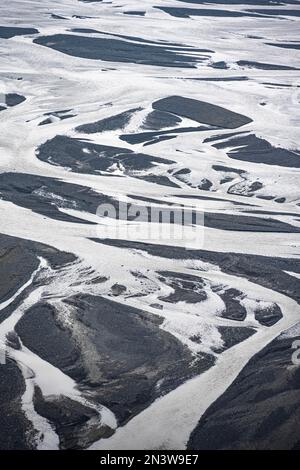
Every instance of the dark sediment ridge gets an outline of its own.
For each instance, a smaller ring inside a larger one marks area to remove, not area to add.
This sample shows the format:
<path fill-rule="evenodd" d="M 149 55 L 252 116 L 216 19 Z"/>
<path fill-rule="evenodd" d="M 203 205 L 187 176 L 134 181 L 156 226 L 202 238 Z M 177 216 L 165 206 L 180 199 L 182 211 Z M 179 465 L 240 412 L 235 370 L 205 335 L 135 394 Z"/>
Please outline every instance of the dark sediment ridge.
<path fill-rule="evenodd" d="M 0 38 L 8 39 L 16 36 L 29 35 L 40 33 L 37 29 L 33 28 L 11 27 L 13 26 L 11 26 L 0 26 Z"/>
<path fill-rule="evenodd" d="M 67 300 L 66 304 L 72 308 L 74 325 L 70 331 L 61 324 L 58 314 L 47 304 L 38 304 L 27 312 L 17 326 L 16 330 L 25 345 L 45 360 L 56 366 L 76 380 L 82 390 L 92 390 L 93 399 L 109 408 L 117 415 L 119 422 L 123 423 L 146 407 L 158 396 L 171 390 L 189 378 L 202 372 L 214 363 L 213 357 L 202 355 L 196 361 L 187 348 L 171 335 L 159 328 L 161 321 L 160 317 L 99 296 L 79 295 Z"/>
<path fill-rule="evenodd" d="M 22 374 L 18 366 L 14 361 L 7 357 L 6 364 L 0 364 L 0 450 L 28 450 L 34 448 L 34 439 L 35 433 L 22 408 L 22 396 L 25 391 L 25 382 Z"/>
<path fill-rule="evenodd" d="M 285 450 L 300 450 L 300 444 L 300 368 L 292 364 L 291 360 L 292 352 L 292 343 L 298 338 L 284 338 L 279 337 L 253 357 L 225 393 L 210 406 L 200 420 L 198 425 L 192 433 L 188 443 L 188 450 L 238 449 Z"/>
<path fill-rule="evenodd" d="M 108 171 L 113 164 L 122 164 L 125 173 L 130 174 L 143 170 L 152 168 L 158 163 L 167 164 L 175 163 L 170 160 L 149 155 L 142 153 L 136 153 L 129 149 L 91 143 L 83 140 L 60 135 L 47 141 L 38 148 L 37 153 L 38 158 L 51 164 L 63 166 L 70 168 L 73 172 L 82 173 L 99 174 L 99 171 Z"/>
<path fill-rule="evenodd" d="M 177 50 L 172 50 L 165 45 L 158 46 L 154 44 L 149 44 L 145 43 L 141 44 L 119 39 L 99 37 L 95 38 L 91 37 L 66 34 L 57 34 L 49 36 L 42 36 L 35 39 L 33 43 L 48 47 L 68 55 L 82 58 L 112 62 L 131 63 L 137 63 L 147 65 L 168 67 L 195 68 L 196 64 L 206 59 L 206 57 L 196 56 L 190 56 L 182 54 Z"/>
<path fill-rule="evenodd" d="M 223 141 L 221 142 L 214 143 L 213 146 L 218 149 L 224 149 L 228 148 L 232 149 L 226 154 L 232 159 L 256 163 L 261 163 L 269 165 L 275 165 L 285 167 L 289 167 L 300 168 L 300 154 L 299 150 L 294 150 L 294 151 L 279 147 L 275 147 L 266 140 L 258 137 L 254 134 L 244 135 L 222 135 L 210 138 L 209 138 L 204 141 L 206 143 L 221 140 Z M 224 141 L 223 139 L 228 139 Z"/>
<path fill-rule="evenodd" d="M 247 117 L 218 106 L 205 102 L 189 98 L 178 96 L 169 96 L 171 97 L 164 98 L 153 103 L 153 108 L 162 111 L 171 113 L 191 119 L 197 122 L 209 125 L 231 129 L 235 129 L 253 121 Z"/>

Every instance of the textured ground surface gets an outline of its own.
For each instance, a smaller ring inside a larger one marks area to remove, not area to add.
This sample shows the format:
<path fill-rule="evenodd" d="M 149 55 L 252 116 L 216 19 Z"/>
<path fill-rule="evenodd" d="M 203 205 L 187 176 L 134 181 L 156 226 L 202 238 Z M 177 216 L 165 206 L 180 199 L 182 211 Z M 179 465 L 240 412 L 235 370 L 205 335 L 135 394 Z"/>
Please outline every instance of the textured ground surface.
<path fill-rule="evenodd" d="M 59 0 L 11 0 L 0 5 L 0 449 L 185 449 L 299 448 L 300 377 L 293 345 L 300 335 L 300 254 L 299 33 L 299 1 L 268 1 L 132 0 L 95 1 Z"/>

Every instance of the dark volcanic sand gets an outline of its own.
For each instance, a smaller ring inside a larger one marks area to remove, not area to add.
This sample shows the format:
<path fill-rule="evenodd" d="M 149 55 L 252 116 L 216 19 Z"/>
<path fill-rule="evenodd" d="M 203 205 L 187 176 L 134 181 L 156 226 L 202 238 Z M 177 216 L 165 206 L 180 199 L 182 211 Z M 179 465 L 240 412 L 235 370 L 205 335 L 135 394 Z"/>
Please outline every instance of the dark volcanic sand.
<path fill-rule="evenodd" d="M 171 96 L 157 101 L 153 103 L 153 108 L 158 110 L 167 112 L 194 120 L 195 121 L 204 124 L 231 129 L 235 129 L 253 121 L 247 117 L 218 106 L 205 102 L 179 96 Z"/>
<path fill-rule="evenodd" d="M 245 340 L 249 337 L 256 333 L 255 329 L 242 326 L 243 327 L 235 326 L 219 326 L 218 329 L 219 333 L 221 333 L 222 339 L 224 343 L 222 350 L 216 352 L 221 352 L 232 347 L 237 344 Z"/>
<path fill-rule="evenodd" d="M 175 128 L 161 131 L 151 132 L 147 132 L 124 134 L 120 136 L 120 140 L 125 141 L 132 145 L 139 144 L 145 142 L 149 143 L 152 142 L 152 139 L 158 139 L 156 140 L 163 138 L 160 136 L 165 136 L 169 138 L 175 138 L 178 134 L 197 132 L 206 131 L 215 129 L 215 127 L 197 126 L 199 127 L 189 127 Z"/>
<path fill-rule="evenodd" d="M 107 406 L 115 412 L 120 422 L 123 423 L 145 408 L 157 397 L 175 388 L 180 384 L 210 367 L 214 362 L 213 356 L 199 355 L 196 359 L 184 345 L 170 334 L 160 329 L 161 318 L 138 309 L 97 296 L 87 295 L 77 295 L 65 301 L 73 310 L 73 328 L 68 330 L 62 322 L 58 311 L 44 301 L 38 303 L 25 312 L 15 329 L 23 344 L 39 356 L 75 379 L 83 391 L 92 390 L 91 399 Z M 112 431 L 103 427 L 95 426 L 94 413 L 69 400 L 62 397 L 44 399 L 36 389 L 35 400 L 35 409 L 52 422 L 61 438 L 61 447 L 83 447 Z M 1 246 L 7 251 L 19 243 L 22 247 L 21 253 L 31 253 L 34 259 L 38 256 L 44 256 L 53 267 L 73 261 L 74 257 L 38 243 L 0 236 Z M 19 337 L 11 335 L 10 344 L 20 348 Z M 12 266 L 5 269 L 17 270 L 16 262 L 21 261 L 10 257 L 6 263 L 12 262 Z M 14 377 L 8 380 L 8 392 L 3 392 L 3 396 L 11 390 L 19 390 L 13 385 Z M 8 395 L 6 406 L 13 406 L 17 410 L 12 396 Z M 9 424 L 0 421 L 0 435 Z M 22 424 L 15 425 L 23 442 L 21 431 Z M 70 424 L 73 419 L 74 431 L 70 435 Z M 88 430 L 85 425 L 88 421 L 93 426 Z M 18 444 L 9 443 L 10 448 L 16 448 Z M 180 279 L 184 284 L 192 281 L 185 279 Z M 111 293 L 115 295 L 116 289 Z"/>
<path fill-rule="evenodd" d="M 188 18 L 192 16 L 215 17 L 239 18 L 244 17 L 259 17 L 261 16 L 254 11 L 253 13 L 240 11 L 232 10 L 210 9 L 207 8 L 203 9 L 188 8 L 170 7 L 165 7 L 157 6 L 156 8 L 174 17 L 183 18 Z"/>
<path fill-rule="evenodd" d="M 64 371 L 68 376 L 75 377 L 83 373 L 79 366 L 77 368 L 77 363 L 79 360 L 79 350 L 68 331 L 64 329 L 56 317 L 56 312 L 54 307 L 46 303 L 40 302 L 29 308 L 17 324 L 15 330 L 19 336 L 23 344 L 40 357 L 48 362 Z"/>
<path fill-rule="evenodd" d="M 204 289 L 204 283 L 199 277 L 180 273 L 177 273 L 165 271 L 159 273 L 161 276 L 160 280 L 172 288 L 174 292 L 164 297 L 159 297 L 159 300 L 170 303 L 184 302 L 192 304 L 196 303 L 201 302 L 207 299 L 207 295 Z"/>
<path fill-rule="evenodd" d="M 60 441 L 60 449 L 67 450 L 85 449 L 94 442 L 99 439 L 109 437 L 113 432 L 109 427 L 100 423 L 96 411 L 75 401 L 63 396 L 57 397 L 49 397 L 45 398 L 38 387 L 36 387 L 33 401 L 35 409 L 39 415 L 44 417 L 54 426 L 55 430 L 59 437 Z"/>
<path fill-rule="evenodd" d="M 145 16 L 145 12 L 141 11 L 128 11 L 123 13 L 126 15 L 141 16 Z"/>
<path fill-rule="evenodd" d="M 27 419 L 22 409 L 22 396 L 25 391 L 25 382 L 21 372 L 15 362 L 8 358 L 5 365 L 0 364 L 0 450 L 28 450 L 35 447 L 33 442 L 34 434 L 31 424 Z"/>
<path fill-rule="evenodd" d="M 25 101 L 27 99 L 23 96 L 15 93 L 10 93 L 6 95 L 5 100 L 7 106 L 9 107 L 13 107 Z"/>
<path fill-rule="evenodd" d="M 24 284 L 28 281 L 32 273 L 38 266 L 38 261 L 35 255 L 30 250 L 25 250 L 22 242 L 13 243 L 5 237 L 1 235 L 0 238 L 0 276 L 1 280 L 0 287 L 0 301 L 3 302 L 7 300 L 14 295 L 15 292 Z M 3 317 L 2 316 L 3 312 L 0 312 L 0 322 Z"/>
<path fill-rule="evenodd" d="M 241 61 L 237 61 L 237 64 L 242 67 L 246 67 L 264 70 L 297 70 L 299 69 L 293 67 L 282 65 L 281 65 L 266 63 L 257 62 L 244 60 L 239 60 Z"/>
<path fill-rule="evenodd" d="M 178 124 L 180 124 L 181 120 L 181 118 L 173 114 L 162 111 L 156 110 L 154 110 L 148 114 L 144 120 L 142 128 L 148 130 L 159 130 L 165 128 L 170 128 Z"/>
<path fill-rule="evenodd" d="M 160 329 L 161 319 L 141 310 L 97 296 L 79 295 L 68 300 L 67 304 L 73 307 L 75 325 L 72 330 L 74 333 L 66 331 L 55 317 L 55 311 L 45 304 L 38 304 L 28 311 L 17 326 L 17 331 L 25 345 L 41 357 L 73 377 L 83 389 L 92 387 L 94 400 L 107 406 L 114 411 L 122 423 L 143 409 L 158 396 L 174 388 L 189 378 L 200 373 L 214 363 L 213 357 L 201 356 L 195 361 L 188 349 L 170 334 Z M 159 381 L 160 387 L 156 388 Z"/>
<path fill-rule="evenodd" d="M 265 43 L 268 45 L 277 47 L 281 48 L 290 49 L 294 49 L 299 50 L 300 48 L 300 44 L 294 43 Z"/>
<path fill-rule="evenodd" d="M 206 1 L 208 0 L 176 0 L 178 1 L 186 3 L 201 4 L 218 4 L 216 5 L 222 4 L 227 5 L 225 4 L 234 5 L 263 5 L 267 6 L 269 5 L 273 6 L 287 4 L 294 4 L 298 5 L 299 1 L 297 0 L 212 0 Z"/>
<path fill-rule="evenodd" d="M 273 9 L 269 8 L 271 9 L 251 9 L 245 10 L 248 12 L 253 13 L 257 13 L 261 15 L 284 16 L 299 17 L 300 15 L 300 10 L 286 9 Z"/>
<path fill-rule="evenodd" d="M 77 132 L 89 134 L 98 133 L 120 129 L 123 129 L 129 122 L 131 118 L 136 112 L 141 110 L 143 108 L 134 108 L 136 109 L 131 109 L 120 114 L 103 119 L 96 122 L 86 124 L 79 126 L 75 129 Z"/>
<path fill-rule="evenodd" d="M 0 38 L 8 39 L 14 37 L 14 36 L 27 35 L 36 34 L 40 32 L 37 29 L 31 28 L 14 27 L 0 26 Z"/>
<path fill-rule="evenodd" d="M 275 147 L 266 140 L 258 137 L 254 134 L 250 134 L 248 135 L 236 136 L 223 142 L 213 144 L 214 147 L 218 149 L 234 148 L 234 150 L 230 150 L 227 154 L 232 159 L 244 161 L 289 167 L 300 168 L 300 151 L 293 151 L 278 147 Z M 205 142 L 211 142 L 218 139 L 216 138 L 205 139 Z M 219 135 L 219 139 L 223 139 L 231 135 Z"/>
<path fill-rule="evenodd" d="M 96 213 L 97 208 L 100 203 L 109 203 L 113 200 L 108 197 L 94 192 L 84 187 L 66 183 L 60 181 L 52 178 L 42 177 L 34 175 L 14 173 L 4 173 L 0 175 L 0 190 L 3 199 L 28 209 L 56 220 L 60 220 L 77 223 L 88 223 L 79 218 L 64 213 L 59 210 L 61 208 L 76 209 L 79 211 L 84 211 Z"/>
<path fill-rule="evenodd" d="M 71 216 L 59 210 L 64 208 L 75 209 L 79 212 L 96 214 L 99 204 L 112 204 L 116 210 L 116 217 L 119 218 L 118 201 L 108 196 L 97 193 L 90 189 L 82 186 L 63 182 L 56 179 L 25 174 L 13 173 L 3 173 L 0 177 L 0 189 L 3 199 L 10 201 L 22 207 L 26 207 L 38 213 L 54 219 L 77 223 L 90 223 L 78 217 Z M 269 232 L 298 232 L 299 228 L 270 218 L 266 219 L 253 216 L 249 216 L 213 213 L 205 212 L 205 226 L 226 230 Z M 173 187 L 178 186 L 165 176 L 153 175 L 146 175 L 139 178 L 162 185 Z M 135 204 L 131 209 L 131 221 L 139 216 L 138 212 L 145 208 L 145 221 L 152 222 L 150 215 L 151 205 L 145 206 Z M 170 212 L 163 208 L 156 211 L 161 213 L 161 219 Z M 175 216 L 179 211 L 175 206 L 172 212 Z M 174 216 L 174 223 L 182 223 Z M 133 214 L 133 207 L 137 215 Z"/>
<path fill-rule="evenodd" d="M 225 305 L 225 309 L 222 314 L 222 317 L 232 320 L 241 321 L 245 321 L 247 314 L 246 308 L 240 303 L 242 296 L 242 292 L 232 288 L 230 288 L 225 290 L 225 292 L 219 294 Z"/>
<path fill-rule="evenodd" d="M 59 266 L 74 261 L 75 257 L 71 254 L 57 251 L 56 249 L 39 243 L 0 234 L 0 276 L 1 280 L 0 289 L 0 302 L 3 302 L 13 296 L 19 288 L 23 286 L 29 279 L 32 273 L 39 266 L 38 256 L 42 256 L 54 267 Z"/>
<path fill-rule="evenodd" d="M 96 214 L 99 204 L 111 204 L 115 209 L 115 214 L 108 214 L 108 217 L 120 218 L 118 200 L 94 191 L 86 187 L 60 181 L 56 179 L 27 174 L 11 173 L 3 173 L 0 177 L 0 190 L 3 199 L 53 219 L 76 223 L 91 223 L 83 218 L 85 213 Z M 224 230 L 289 233 L 298 233 L 300 229 L 284 222 L 269 218 L 256 217 L 252 215 L 225 214 L 205 212 L 205 226 Z M 161 202 L 156 200 L 148 200 L 150 205 L 142 206 L 137 203 L 127 206 L 129 220 L 135 220 L 138 216 L 140 221 L 155 222 L 164 220 L 165 216 L 173 223 L 182 224 L 182 217 L 175 217 L 182 214 L 182 209 L 175 207 L 171 210 L 163 208 L 159 209 L 152 206 L 150 202 Z M 144 176 L 135 176 L 146 181 L 165 186 L 174 187 L 179 187 L 166 176 L 149 174 Z M 64 213 L 59 209 L 74 209 L 78 211 L 77 217 Z M 192 223 L 197 223 L 196 212 L 192 211 Z M 195 199 L 208 199 L 203 196 L 194 196 Z M 224 200 L 212 197 L 209 199 L 222 201 Z M 80 212 L 84 213 L 80 218 Z M 272 216 L 272 213 L 266 214 Z"/>
<path fill-rule="evenodd" d="M 125 173 L 135 172 L 141 170 L 149 169 L 160 163 L 167 164 L 175 163 L 173 161 L 140 153 L 136 153 L 129 149 L 96 144 L 78 139 L 58 135 L 40 146 L 37 152 L 37 157 L 41 160 L 49 163 L 67 167 L 78 173 L 92 173 L 99 174 L 99 171 L 106 171 L 115 163 L 121 163 L 125 169 Z"/>
<path fill-rule="evenodd" d="M 198 425 L 193 432 L 188 443 L 188 449 L 198 450 L 227 449 L 260 449 L 285 450 L 300 449 L 300 367 L 294 366 L 291 370 L 292 342 L 298 338 L 283 339 L 279 337 L 253 357 L 225 393 L 212 404 L 202 417 Z"/>
<path fill-rule="evenodd" d="M 34 41 L 34 43 L 45 46 L 69 55 L 88 59 L 99 60 L 114 62 L 139 63 L 147 65 L 168 67 L 195 68 L 195 64 L 204 59 L 201 57 L 182 55 L 179 51 L 172 50 L 165 45 L 158 47 L 146 43 L 140 44 L 129 42 L 125 40 L 109 38 L 95 38 L 75 35 L 55 34 L 57 35 L 37 37 Z"/>

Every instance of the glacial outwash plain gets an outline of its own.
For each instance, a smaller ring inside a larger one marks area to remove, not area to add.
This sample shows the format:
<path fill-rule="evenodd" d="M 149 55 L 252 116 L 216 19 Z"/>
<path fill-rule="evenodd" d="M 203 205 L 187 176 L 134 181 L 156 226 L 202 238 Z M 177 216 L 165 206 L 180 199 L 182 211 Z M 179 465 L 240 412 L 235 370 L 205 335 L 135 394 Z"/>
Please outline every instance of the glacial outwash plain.
<path fill-rule="evenodd" d="M 295 0 L 207 0 L 2 0 L 0 6 L 0 450 L 57 450 L 61 449 L 134 450 L 300 449 L 300 35 L 300 2 Z"/>

